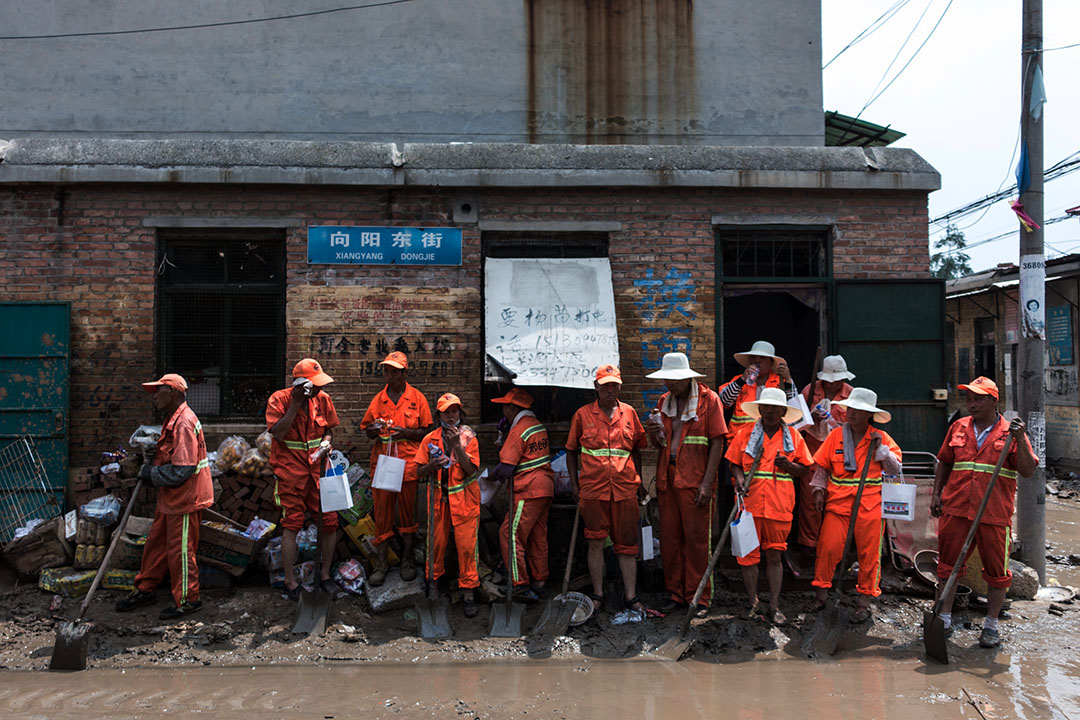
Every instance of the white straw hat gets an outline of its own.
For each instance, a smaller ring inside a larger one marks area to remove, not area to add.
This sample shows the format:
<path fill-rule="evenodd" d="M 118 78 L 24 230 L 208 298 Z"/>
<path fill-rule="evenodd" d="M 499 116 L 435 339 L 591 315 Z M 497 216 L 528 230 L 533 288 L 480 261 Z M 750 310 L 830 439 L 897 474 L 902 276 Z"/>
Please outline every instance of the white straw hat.
<path fill-rule="evenodd" d="M 696 372 L 690 368 L 688 358 L 684 353 L 678 352 L 664 354 L 661 369 L 646 376 L 648 379 L 669 380 L 678 380 L 704 377 L 704 375 Z"/>
<path fill-rule="evenodd" d="M 877 394 L 873 391 L 866 388 L 860 388 L 856 387 L 852 391 L 849 397 L 844 400 L 833 400 L 832 405 L 838 405 L 853 409 L 861 410 L 873 413 L 873 420 L 877 423 L 888 423 L 891 419 L 891 413 L 876 406 L 877 400 Z"/>
<path fill-rule="evenodd" d="M 818 379 L 827 382 L 831 382 L 854 379 L 855 375 L 848 371 L 845 359 L 840 355 L 831 355 L 824 358 L 822 362 L 822 370 L 817 374 Z"/>
<path fill-rule="evenodd" d="M 756 341 L 749 351 L 734 354 L 734 358 L 741 366 L 745 367 L 749 364 L 751 356 L 757 356 L 773 358 L 779 360 L 783 358 L 775 354 L 775 348 L 773 344 L 766 341 Z"/>
<path fill-rule="evenodd" d="M 761 418 L 759 406 L 766 405 L 782 407 L 787 409 L 782 422 L 791 423 L 802 418 L 802 411 L 798 408 L 788 406 L 786 393 L 778 388 L 764 388 L 759 391 L 757 400 L 743 403 L 742 407 L 748 416 L 755 419 Z"/>

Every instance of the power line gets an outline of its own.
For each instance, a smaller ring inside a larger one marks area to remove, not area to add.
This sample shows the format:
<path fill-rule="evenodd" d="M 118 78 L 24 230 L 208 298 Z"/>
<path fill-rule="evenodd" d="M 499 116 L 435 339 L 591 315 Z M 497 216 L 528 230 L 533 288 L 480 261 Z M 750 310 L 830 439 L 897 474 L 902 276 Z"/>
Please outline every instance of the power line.
<path fill-rule="evenodd" d="M 865 28 L 852 40 L 831 58 L 822 68 L 824 70 L 830 65 L 846 51 L 871 35 L 883 26 L 911 0 L 898 0 L 894 4 Z"/>
<path fill-rule="evenodd" d="M 950 255 L 955 253 L 962 252 L 1013 236 L 1019 232 L 1019 229 L 1014 229 L 988 238 L 971 243 L 966 245 L 962 248 L 955 248 L 941 251 L 940 255 Z M 1068 214 L 1044 220 L 1043 226 L 1059 223 L 1073 218 Z"/>
<path fill-rule="evenodd" d="M 416 0 L 383 0 L 378 2 L 292 14 L 221 22 L 174 26 L 121 30 L 14 36 L 0 36 L 0 40 L 31 40 L 110 36 L 190 30 L 252 24 L 297 19 L 407 3 Z"/>
<path fill-rule="evenodd" d="M 1041 49 L 1027 50 L 1023 52 L 1028 53 L 1034 54 L 1035 53 L 1049 52 L 1068 49 L 1073 48 L 1080 47 L 1080 43 L 1075 43 L 1067 45 L 1050 48 L 1043 48 Z"/>

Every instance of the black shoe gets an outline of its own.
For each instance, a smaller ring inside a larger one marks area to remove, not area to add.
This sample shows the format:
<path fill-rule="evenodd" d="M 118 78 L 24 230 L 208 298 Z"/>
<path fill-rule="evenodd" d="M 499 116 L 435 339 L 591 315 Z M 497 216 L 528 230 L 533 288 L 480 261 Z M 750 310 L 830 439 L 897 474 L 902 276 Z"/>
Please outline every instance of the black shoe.
<path fill-rule="evenodd" d="M 320 589 L 330 595 L 335 597 L 341 590 L 341 588 L 336 581 L 330 578 L 320 580 Z"/>
<path fill-rule="evenodd" d="M 115 606 L 117 612 L 128 612 L 142 606 L 155 603 L 157 599 L 157 591 L 143 592 L 136 589 L 131 592 L 128 596 L 118 601 Z"/>
<path fill-rule="evenodd" d="M 196 601 L 194 602 L 186 602 L 178 607 L 171 605 L 162 610 L 159 614 L 159 619 L 164 620 L 173 620 L 189 614 L 194 613 L 202 609 L 202 601 Z"/>
<path fill-rule="evenodd" d="M 699 618 L 704 618 L 708 616 L 710 609 L 708 605 L 701 604 L 697 605 L 695 610 L 694 617 Z"/>
<path fill-rule="evenodd" d="M 679 610 L 686 609 L 687 605 L 685 604 L 669 598 L 664 605 L 657 608 L 660 612 L 666 615 L 675 612 Z"/>
<path fill-rule="evenodd" d="M 474 618 L 478 613 L 478 609 L 475 600 L 473 590 L 465 590 L 462 595 L 463 613 L 466 618 Z"/>

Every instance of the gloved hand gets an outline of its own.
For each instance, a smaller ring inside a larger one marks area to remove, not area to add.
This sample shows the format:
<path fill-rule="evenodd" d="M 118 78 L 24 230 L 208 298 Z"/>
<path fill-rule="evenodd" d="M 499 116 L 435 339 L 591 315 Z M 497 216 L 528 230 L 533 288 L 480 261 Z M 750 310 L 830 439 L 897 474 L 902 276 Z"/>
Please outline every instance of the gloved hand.
<path fill-rule="evenodd" d="M 874 459 L 880 462 L 887 460 L 892 455 L 892 451 L 887 445 L 881 444 L 877 449 L 874 456 Z"/>
<path fill-rule="evenodd" d="M 151 481 L 152 464 L 146 461 L 141 467 L 137 478 L 148 481 Z"/>

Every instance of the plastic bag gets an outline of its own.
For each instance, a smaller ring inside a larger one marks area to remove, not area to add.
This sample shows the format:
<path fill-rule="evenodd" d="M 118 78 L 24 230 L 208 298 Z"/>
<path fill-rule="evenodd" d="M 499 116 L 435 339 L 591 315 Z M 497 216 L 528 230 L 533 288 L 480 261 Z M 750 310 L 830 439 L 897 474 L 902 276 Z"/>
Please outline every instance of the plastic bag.
<path fill-rule="evenodd" d="M 129 439 L 130 446 L 139 450 L 152 449 L 156 448 L 157 443 L 160 438 L 162 431 L 162 425 L 141 425 L 135 431 Z"/>
<path fill-rule="evenodd" d="M 85 518 L 104 525 L 112 525 L 118 521 L 122 507 L 120 501 L 114 496 L 110 494 L 95 499 L 80 507 L 80 515 Z"/>
<path fill-rule="evenodd" d="M 256 438 L 255 445 L 256 449 L 265 457 L 270 458 L 272 440 L 272 436 L 269 430 L 265 430 Z"/>
<path fill-rule="evenodd" d="M 224 474 L 224 470 L 218 463 L 218 451 L 212 451 L 207 453 L 207 458 L 211 475 L 214 478 L 219 477 Z"/>
<path fill-rule="evenodd" d="M 13 540 L 16 540 L 28 534 L 36 527 L 45 521 L 42 519 L 31 519 L 23 526 L 16 529 L 14 535 Z"/>
<path fill-rule="evenodd" d="M 257 477 L 272 473 L 268 459 L 260 453 L 257 448 L 248 448 L 244 453 L 238 462 L 231 467 L 237 473 L 250 477 Z"/>
<path fill-rule="evenodd" d="M 556 495 L 565 496 L 571 496 L 573 491 L 571 482 L 567 466 L 566 451 L 559 451 L 554 457 L 550 464 L 551 468 L 554 473 L 554 491 Z"/>
<path fill-rule="evenodd" d="M 249 524 L 244 533 L 247 537 L 255 540 L 259 540 L 265 535 L 273 531 L 277 527 L 274 523 L 264 520 L 256 516 Z"/>
<path fill-rule="evenodd" d="M 337 565 L 333 572 L 333 578 L 340 587 L 351 594 L 361 595 L 366 576 L 363 566 L 357 559 L 352 558 Z"/>
<path fill-rule="evenodd" d="M 217 460 L 219 467 L 225 470 L 231 469 L 235 464 L 239 462 L 247 450 L 251 448 L 250 444 L 243 437 L 234 435 L 226 438 L 219 446 L 217 450 Z"/>

